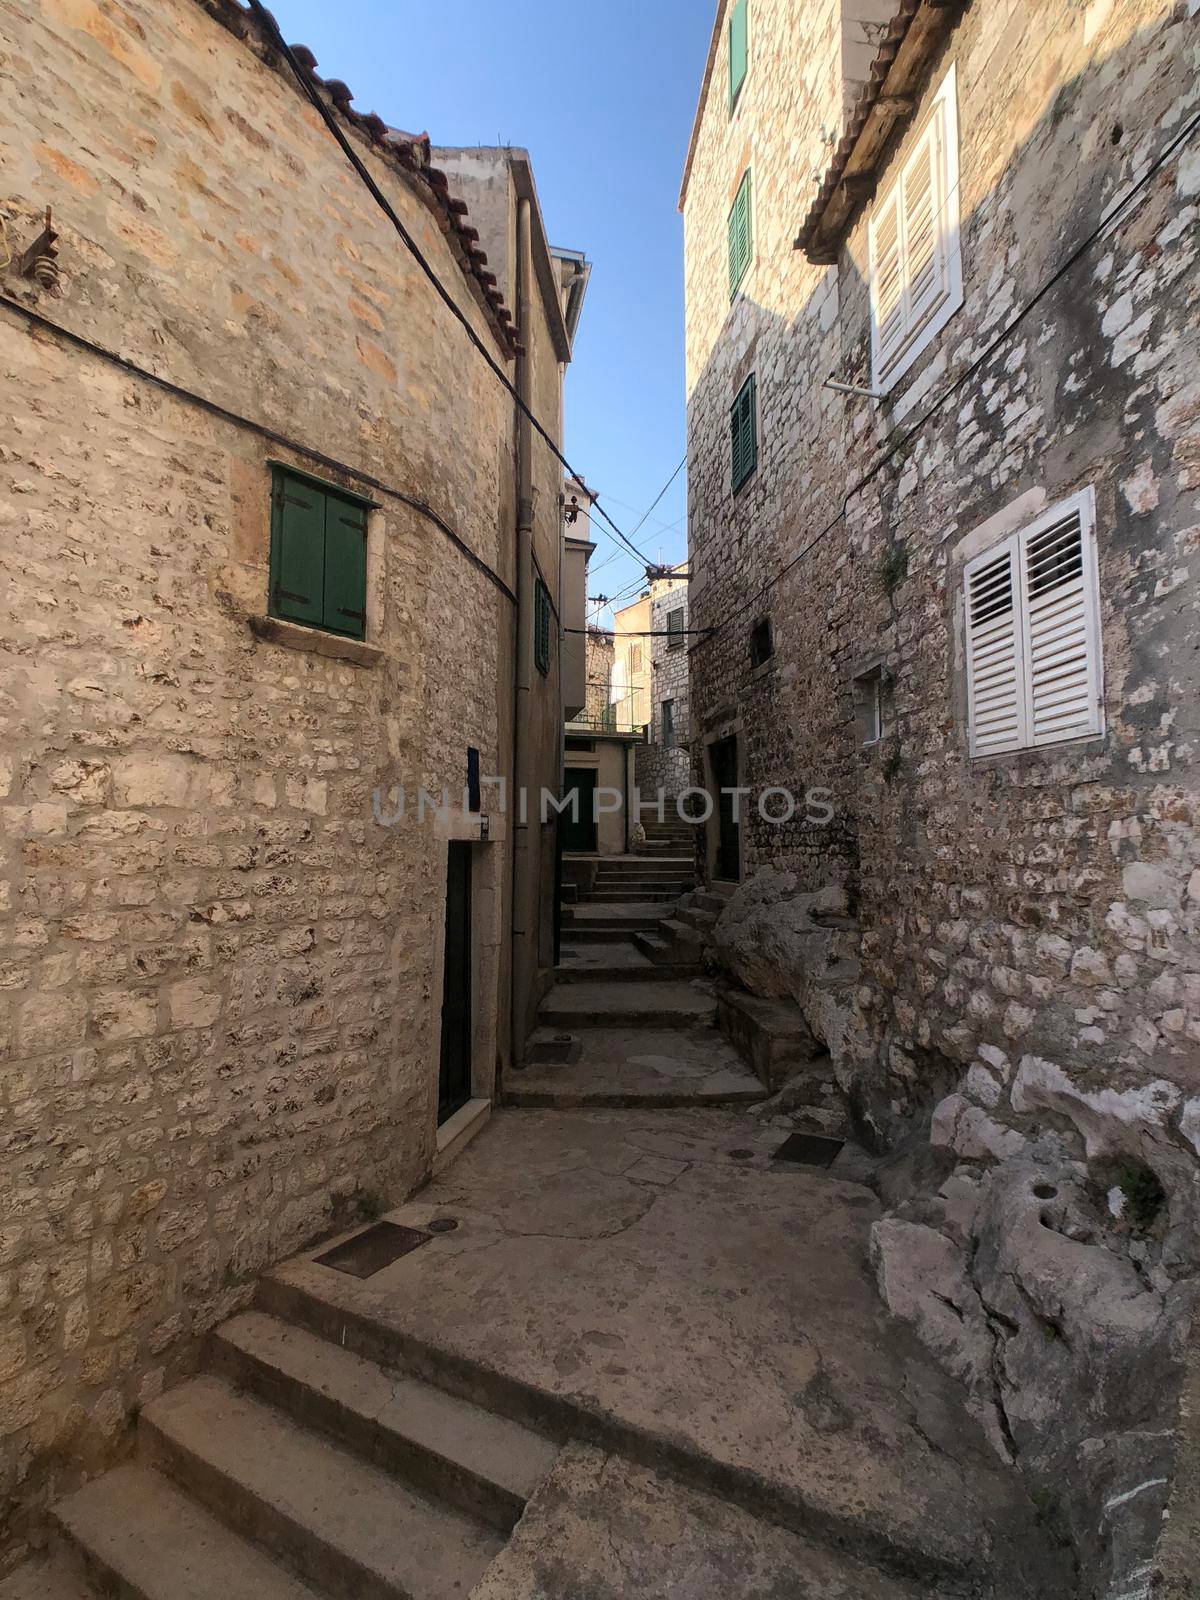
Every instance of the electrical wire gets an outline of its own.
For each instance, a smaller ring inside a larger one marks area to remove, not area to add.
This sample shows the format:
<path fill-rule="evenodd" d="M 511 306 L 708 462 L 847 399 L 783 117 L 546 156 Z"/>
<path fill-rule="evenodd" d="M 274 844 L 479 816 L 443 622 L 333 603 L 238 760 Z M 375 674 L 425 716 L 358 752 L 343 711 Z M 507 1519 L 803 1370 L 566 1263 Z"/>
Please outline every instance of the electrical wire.
<path fill-rule="evenodd" d="M 483 573 L 508 600 L 515 604 L 517 597 L 502 577 L 490 567 L 428 503 L 350 465 L 292 438 L 267 424 L 233 411 L 220 403 L 186 388 L 55 322 L 25 304 L 0 293 L 0 304 L 19 315 L 38 328 L 157 387 L 175 398 L 191 404 L 227 423 L 243 428 L 324 468 L 344 473 L 363 485 L 404 504 L 430 521 L 476 569 Z"/>
<path fill-rule="evenodd" d="M 650 514 L 659 503 L 667 492 L 687 463 L 687 454 L 685 450 L 684 455 L 648 509 L 641 517 L 630 534 L 631 539 L 638 532 L 648 519 Z"/>
<path fill-rule="evenodd" d="M 464 312 L 441 281 L 401 219 L 358 155 L 309 74 L 303 69 L 285 40 L 276 21 L 261 0 L 247 0 L 248 5 L 270 42 L 286 61 L 297 81 L 377 205 L 388 219 L 436 293 L 462 327 L 473 347 L 515 402 L 520 412 L 544 441 L 570 477 L 582 482 L 586 481 L 563 454 L 548 431 L 520 395 L 515 386 L 492 355 Z M 595 497 L 591 504 L 624 545 L 645 565 L 652 565 L 646 555 L 633 544 Z"/>
<path fill-rule="evenodd" d="M 1099 223 L 1061 263 L 1037 291 L 904 435 L 895 440 L 873 465 L 844 495 L 841 509 L 802 549 L 761 585 L 751 598 L 705 629 L 687 630 L 705 635 L 704 643 L 740 617 L 757 608 L 763 597 L 814 548 L 846 519 L 850 500 L 868 486 L 890 461 L 902 451 L 947 402 L 980 368 L 1106 231 L 1178 149 L 1200 128 L 1199 112 L 1128 187 L 1115 204 L 1101 216 Z"/>

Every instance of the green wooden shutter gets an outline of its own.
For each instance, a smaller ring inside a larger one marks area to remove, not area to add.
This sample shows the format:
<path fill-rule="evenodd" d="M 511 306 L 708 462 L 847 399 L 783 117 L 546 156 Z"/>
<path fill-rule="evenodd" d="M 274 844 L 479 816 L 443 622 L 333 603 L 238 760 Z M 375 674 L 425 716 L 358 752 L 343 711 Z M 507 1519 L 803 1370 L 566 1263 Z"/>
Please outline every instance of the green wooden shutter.
<path fill-rule="evenodd" d="M 535 583 L 535 622 L 534 645 L 535 665 L 543 675 L 548 674 L 550 667 L 551 645 L 551 614 L 549 592 L 540 578 Z"/>
<path fill-rule="evenodd" d="M 740 185 L 728 219 L 728 240 L 730 295 L 734 296 L 750 262 L 752 251 L 751 171 L 747 169 Z"/>
<path fill-rule="evenodd" d="M 273 489 L 270 589 L 270 607 L 273 615 L 319 626 L 322 622 L 324 598 L 325 496 L 318 488 L 282 472 L 276 472 Z"/>
<path fill-rule="evenodd" d="M 734 107 L 747 72 L 747 22 L 748 0 L 737 0 L 730 13 L 729 30 L 729 102 L 731 112 Z"/>
<path fill-rule="evenodd" d="M 365 508 L 330 495 L 326 499 L 324 605 L 322 622 L 325 629 L 359 638 L 365 635 L 366 588 L 367 512 Z"/>
<path fill-rule="evenodd" d="M 757 464 L 756 389 L 756 377 L 752 374 L 740 390 L 731 410 L 731 483 L 733 491 L 737 491 L 753 472 Z"/>

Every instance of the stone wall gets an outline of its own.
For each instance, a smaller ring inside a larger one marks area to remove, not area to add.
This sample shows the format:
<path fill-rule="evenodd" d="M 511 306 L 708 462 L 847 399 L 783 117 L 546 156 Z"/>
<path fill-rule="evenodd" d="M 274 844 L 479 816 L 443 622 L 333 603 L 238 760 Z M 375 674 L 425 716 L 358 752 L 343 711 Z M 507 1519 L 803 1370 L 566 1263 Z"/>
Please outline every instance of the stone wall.
<path fill-rule="evenodd" d="M 974 4 L 953 31 L 928 80 L 931 95 L 952 63 L 957 70 L 964 304 L 882 407 L 821 387 L 828 374 L 864 386 L 871 381 L 866 276 L 868 206 L 858 217 L 834 267 L 812 266 L 792 245 L 813 191 L 797 186 L 796 171 L 821 177 L 830 157 L 821 132 L 837 121 L 838 18 L 833 8 L 753 0 L 756 45 L 734 116 L 716 91 L 703 115 L 686 199 L 691 626 L 718 630 L 691 649 L 693 727 L 699 776 L 714 740 L 737 734 L 750 819 L 742 829 L 744 893 L 774 904 L 792 898 L 806 927 L 812 895 L 831 884 L 857 929 L 854 976 L 824 1027 L 863 1136 L 881 1147 L 913 1137 L 934 1164 L 915 1177 L 903 1203 L 932 1225 L 957 1270 L 992 1275 L 973 1286 L 987 1358 L 969 1369 L 1013 1425 L 1008 1445 L 1084 1549 L 1090 1593 L 1119 1593 L 1146 1553 L 1123 1513 L 1097 1543 L 1107 1500 L 1161 1474 L 1167 1450 L 1173 1372 L 1197 1264 L 1196 1128 L 1200 1115 L 1200 838 L 1196 828 L 1200 392 L 1192 358 L 1199 322 L 1194 138 L 1165 164 L 1126 219 L 1023 316 L 1020 326 L 976 375 L 967 369 L 1199 107 L 1200 30 L 1194 4 Z M 964 557 L 1089 485 L 1096 493 L 1104 660 L 1105 736 L 972 762 L 966 752 L 960 592 Z M 1030 1385 L 1029 1353 L 1055 1336 L 1047 1266 L 1028 1255 L 1009 1277 L 1032 1296 L 1019 1316 L 998 1290 L 1008 1230 L 1025 1228 L 1031 1161 L 1039 1183 L 1066 1198 L 1047 1226 L 1094 1248 L 1071 1291 L 1070 1378 Z M 1154 1351 L 1163 1408 L 1146 1391 L 1148 1368 L 1130 1369 L 1129 1392 L 1107 1414 L 1083 1407 L 1073 1422 L 1069 1396 L 1136 1352 L 1137 1338 L 1116 1345 L 1088 1314 L 1083 1274 L 1108 1262 L 1140 1303 L 1145 1351 Z M 760 397 L 756 474 L 735 499 L 730 490 L 729 405 L 751 371 Z M 725 218 L 746 164 L 753 165 L 755 256 L 731 306 L 725 259 Z M 830 791 L 833 819 L 815 826 L 803 805 L 784 827 L 759 816 L 754 799 L 769 785 Z M 864 749 L 856 727 L 854 679 L 870 663 L 881 663 L 889 727 L 880 744 Z M 774 992 L 812 993 L 813 977 L 786 938 L 772 953 Z M 766 671 L 750 668 L 749 632 L 769 612 L 776 655 Z M 953 1184 L 931 1212 L 921 1183 L 973 1184 L 970 1203 L 955 1211 Z M 1162 1189 L 1148 1223 L 1131 1224 L 1125 1189 L 1144 1198 Z M 907 1309 L 934 1324 L 933 1272 Z M 1167 1443 L 1127 1450 L 1116 1444 L 1141 1426 Z M 1067 1458 L 1089 1462 L 1072 1494 L 1061 1493 Z M 905 1304 L 882 1250 L 881 1274 L 894 1309 Z M 888 453 L 946 392 L 952 395 L 900 448 Z M 1153 1524 L 1154 1491 L 1129 1514 Z"/>
<path fill-rule="evenodd" d="M 461 795 L 469 744 L 489 774 L 510 771 L 512 610 L 507 595 L 418 508 L 425 501 L 504 582 L 513 584 L 515 447 L 512 403 L 469 347 L 293 82 L 256 45 L 221 24 L 230 6 L 193 0 L 40 0 L 0 9 L 0 140 L 6 151 L 0 207 L 14 249 L 31 239 L 48 204 L 61 234 L 62 295 L 39 294 L 9 273 L 0 288 L 66 328 L 206 398 L 228 416 L 174 394 L 0 308 L 2 554 L 0 976 L 0 1565 L 22 1552 L 26 1510 L 120 1449 L 131 1410 L 188 1367 L 199 1336 L 245 1301 L 265 1264 L 402 1196 L 427 1173 L 434 1151 L 446 836 L 479 837 L 459 799 L 439 826 L 374 821 L 371 792 L 396 780 Z M 266 624 L 271 467 L 275 458 L 371 496 L 367 648 L 332 656 L 315 636 Z M 492 842 L 475 849 L 477 1094 L 505 1054 L 505 819 L 493 817 Z M 353 130 L 359 150 L 443 281 L 498 360 L 509 359 L 432 188 Z M 557 592 L 558 468 L 542 451 L 536 550 Z M 536 406 L 556 420 L 560 367 L 532 326 Z M 561 714 L 550 707 L 547 761 L 554 781 Z"/>

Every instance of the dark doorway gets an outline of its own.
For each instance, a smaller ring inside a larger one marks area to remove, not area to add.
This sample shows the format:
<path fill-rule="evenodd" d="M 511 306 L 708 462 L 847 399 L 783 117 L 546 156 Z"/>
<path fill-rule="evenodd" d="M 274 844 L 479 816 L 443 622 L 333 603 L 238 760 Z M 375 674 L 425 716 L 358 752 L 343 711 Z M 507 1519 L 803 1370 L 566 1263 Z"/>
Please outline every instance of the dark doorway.
<path fill-rule="evenodd" d="M 563 800 L 566 800 L 574 790 L 577 796 L 577 807 L 568 805 L 561 814 L 560 825 L 562 848 L 565 852 L 592 853 L 597 852 L 597 828 L 594 806 L 597 772 L 592 768 L 583 769 L 566 767 Z"/>
<path fill-rule="evenodd" d="M 471 990 L 471 845 L 461 842 L 451 842 L 448 847 L 448 859 L 438 1119 L 440 1125 L 471 1099 L 472 1016 Z"/>
<path fill-rule="evenodd" d="M 718 843 L 715 866 L 715 877 L 724 881 L 740 881 L 740 826 L 734 811 L 735 797 L 729 792 L 738 786 L 738 753 L 736 737 L 729 737 L 711 746 L 711 762 L 714 787 L 717 791 Z"/>

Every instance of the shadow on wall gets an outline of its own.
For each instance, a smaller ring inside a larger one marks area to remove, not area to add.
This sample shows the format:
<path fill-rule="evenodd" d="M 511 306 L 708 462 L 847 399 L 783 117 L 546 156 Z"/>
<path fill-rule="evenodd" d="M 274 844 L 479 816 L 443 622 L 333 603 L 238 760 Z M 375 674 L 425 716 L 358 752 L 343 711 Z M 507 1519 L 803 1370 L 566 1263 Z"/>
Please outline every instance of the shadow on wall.
<path fill-rule="evenodd" d="M 1188 888 L 1198 856 L 1191 754 L 1200 733 L 1200 623 L 1192 606 L 1197 508 L 1195 338 L 1197 140 L 1183 147 L 1109 237 L 1084 254 L 973 379 L 909 441 L 905 432 L 1052 276 L 1066 255 L 1184 125 L 1185 59 L 1196 28 L 1181 8 L 1057 87 L 1009 155 L 975 154 L 993 175 L 961 219 L 966 302 L 882 408 L 820 388 L 825 376 L 870 385 L 864 221 L 795 317 L 738 299 L 690 395 L 693 628 L 734 620 L 691 650 L 694 782 L 703 782 L 703 748 L 736 733 L 744 785 L 832 790 L 834 823 L 769 825 L 752 810 L 742 838 L 744 884 L 716 929 L 716 956 L 755 992 L 793 998 L 827 1046 L 862 1130 L 879 1147 L 911 1144 L 884 1182 L 892 1215 L 875 1230 L 882 1293 L 965 1383 L 998 1451 L 1021 1466 L 1045 1515 L 1074 1542 L 1086 1596 L 1134 1593 L 1159 1532 L 1171 1470 L 1180 1364 L 1200 1263 L 1195 1161 L 1200 1145 L 1200 901 Z M 959 595 L 968 536 L 1015 505 L 1036 512 L 1089 485 L 1095 492 L 1107 731 L 1083 743 L 968 761 Z M 737 497 L 730 496 L 729 407 L 752 372 L 758 378 L 758 468 Z M 857 924 L 857 955 L 826 973 L 812 897 L 834 885 Z M 889 690 L 884 739 L 862 746 L 854 679 L 881 664 Z M 847 488 L 893 443 L 897 452 L 825 538 Z M 751 667 L 750 629 L 769 611 L 776 649 L 770 671 Z M 978 19 L 969 12 L 929 80 L 936 86 Z M 964 186 L 971 184 L 972 119 L 959 104 Z M 764 596 L 763 584 L 808 546 L 808 551 Z"/>

